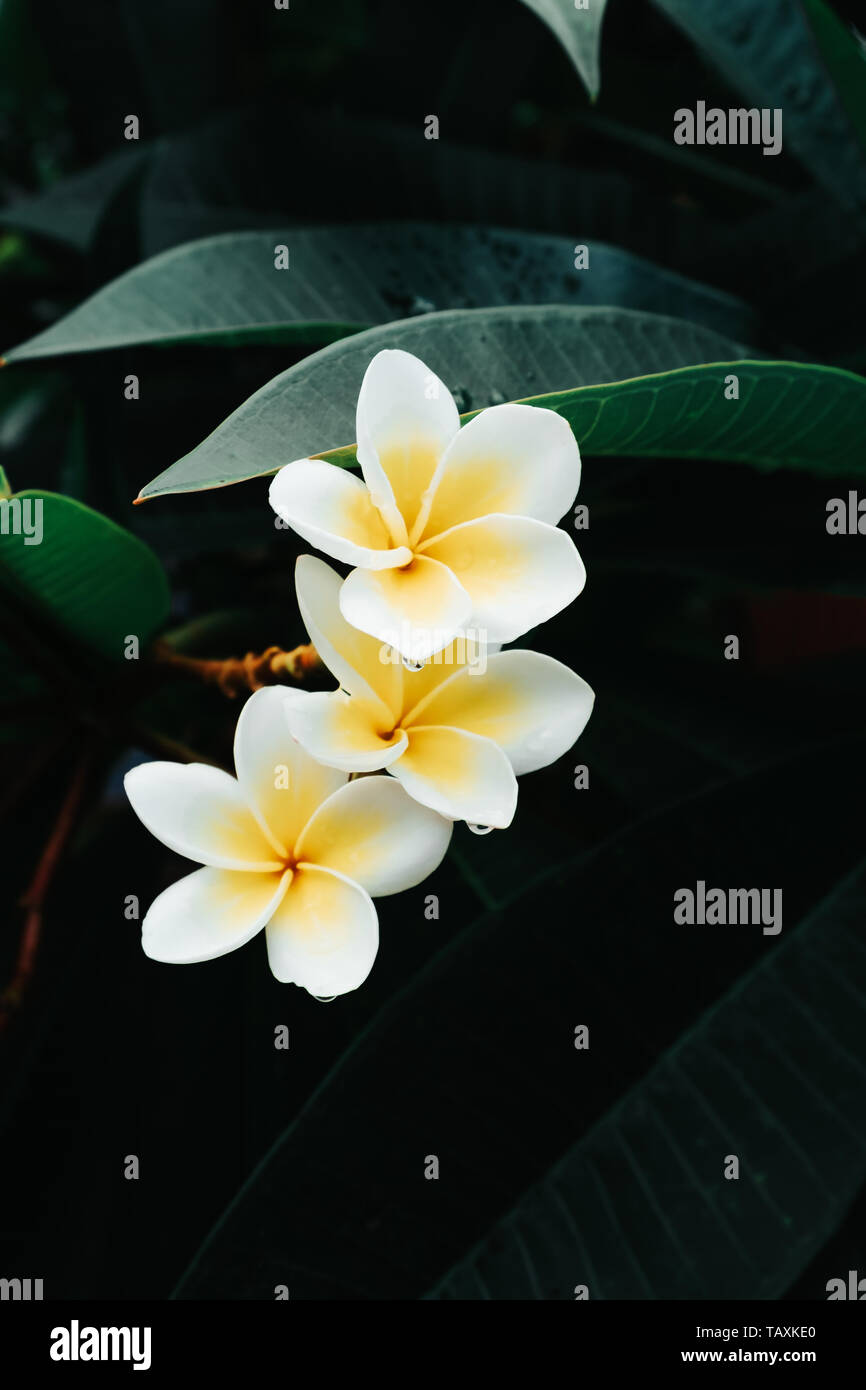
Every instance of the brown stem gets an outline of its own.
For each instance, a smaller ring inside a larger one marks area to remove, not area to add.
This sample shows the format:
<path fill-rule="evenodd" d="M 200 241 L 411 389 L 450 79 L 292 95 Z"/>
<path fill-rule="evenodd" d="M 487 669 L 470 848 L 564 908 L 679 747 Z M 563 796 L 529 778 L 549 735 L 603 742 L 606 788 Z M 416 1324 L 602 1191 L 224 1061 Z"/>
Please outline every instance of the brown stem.
<path fill-rule="evenodd" d="M 26 915 L 19 943 L 18 954 L 12 978 L 0 996 L 0 1032 L 4 1031 L 19 1006 L 34 969 L 41 936 L 45 900 L 64 850 L 75 826 L 85 789 L 93 751 L 89 749 L 80 758 L 73 773 L 57 818 L 29 886 L 21 900 Z"/>
<path fill-rule="evenodd" d="M 152 657 L 155 663 L 217 687 L 227 697 L 234 698 L 239 694 L 257 690 L 264 686 L 303 680 L 307 673 L 320 665 L 319 656 L 312 645 L 302 645 L 288 652 L 273 645 L 260 654 L 249 652 L 243 658 L 207 659 L 188 656 L 176 651 L 166 642 L 156 642 L 152 650 Z"/>

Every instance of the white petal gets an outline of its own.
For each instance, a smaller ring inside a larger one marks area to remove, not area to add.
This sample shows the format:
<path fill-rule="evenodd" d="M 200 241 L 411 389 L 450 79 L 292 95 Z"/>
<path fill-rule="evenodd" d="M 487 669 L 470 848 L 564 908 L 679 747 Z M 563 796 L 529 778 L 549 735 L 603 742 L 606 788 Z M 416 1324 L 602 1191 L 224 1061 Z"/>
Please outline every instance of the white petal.
<path fill-rule="evenodd" d="M 373 897 L 397 893 L 421 883 L 441 863 L 451 838 L 452 823 L 411 798 L 397 781 L 387 776 L 361 778 L 346 785 L 325 802 L 308 824 L 298 845 L 298 862 L 309 862 L 338 871 L 362 886 Z"/>
<path fill-rule="evenodd" d="M 373 499 L 387 517 L 389 507 L 395 506 L 410 529 L 426 489 L 430 484 L 442 454 L 459 430 L 459 415 L 452 396 L 440 379 L 421 360 L 401 350 L 383 350 L 373 358 L 364 376 L 357 407 L 357 456 Z"/>
<path fill-rule="evenodd" d="M 424 554 L 440 561 L 454 573 L 472 600 L 472 624 L 486 632 L 490 641 L 512 641 L 565 608 L 584 588 L 586 573 L 579 554 L 568 533 L 558 528 L 530 518 L 492 515 L 456 527 L 424 545 Z"/>
<path fill-rule="evenodd" d="M 503 828 L 509 825 L 516 809 L 517 793 L 516 778 L 507 756 L 492 740 L 459 729 L 431 726 L 412 727 L 408 730 L 409 748 L 389 770 L 412 797 L 447 818 Z"/>
<path fill-rule="evenodd" d="M 340 595 L 341 611 L 349 623 L 370 634 L 408 658 L 423 661 L 452 642 L 456 634 L 469 618 L 473 602 L 448 567 L 424 556 L 418 556 L 406 568 L 375 572 L 356 569 L 344 581 Z"/>
<path fill-rule="evenodd" d="M 247 699 L 237 723 L 234 744 L 234 755 L 239 784 L 250 807 L 281 859 L 288 857 L 299 834 L 313 810 L 347 779 L 332 768 L 322 768 L 299 746 L 290 728 L 291 711 L 313 697 L 311 693 L 272 687 L 256 691 Z"/>
<path fill-rule="evenodd" d="M 260 874 L 204 868 L 181 879 L 158 896 L 147 913 L 142 924 L 142 947 L 147 956 L 160 962 L 184 964 L 209 960 L 225 954 L 245 944 L 265 925 L 282 900 L 291 878 L 291 873 Z"/>
<path fill-rule="evenodd" d="M 320 657 L 344 690 L 374 703 L 381 702 L 384 713 L 399 719 L 402 703 L 402 667 L 399 659 L 392 661 L 393 651 L 380 641 L 350 625 L 340 610 L 340 592 L 344 579 L 321 560 L 311 556 L 300 556 L 297 562 L 295 580 L 299 608 L 311 642 Z"/>
<path fill-rule="evenodd" d="M 493 513 L 526 516 L 554 524 L 570 510 L 579 487 L 581 466 L 578 444 L 568 423 L 552 410 L 518 404 L 504 404 L 481 411 L 461 429 L 441 461 L 431 487 L 431 497 L 423 534 L 429 539 L 458 524 Z"/>
<path fill-rule="evenodd" d="M 410 729 L 412 721 L 459 728 L 490 738 L 504 750 L 518 776 L 551 764 L 573 745 L 589 720 L 595 695 L 586 682 L 563 664 L 544 654 L 517 649 L 490 656 L 486 673 L 480 676 L 465 668 L 434 690 L 406 723 Z"/>
<path fill-rule="evenodd" d="M 318 762 L 349 772 L 373 772 L 390 765 L 405 749 L 408 740 L 401 729 L 386 729 L 380 720 L 379 706 L 338 691 L 331 693 L 310 693 L 305 701 L 294 704 L 290 716 L 292 733 L 304 749 Z"/>
<path fill-rule="evenodd" d="M 374 506 L 365 483 L 353 473 L 323 460 L 305 459 L 291 463 L 280 470 L 269 485 L 269 500 L 276 513 L 303 538 L 316 548 L 345 563 L 372 569 L 382 569 L 407 563 L 412 554 L 405 547 L 395 548 L 379 513 Z"/>
<path fill-rule="evenodd" d="M 403 668 L 402 709 L 401 725 L 408 715 L 440 685 L 468 666 L 474 671 L 483 671 L 491 654 L 499 649 L 499 644 L 486 644 L 480 641 L 475 629 L 469 628 L 460 632 L 453 642 L 433 655 L 419 670 Z"/>
<path fill-rule="evenodd" d="M 296 870 L 288 891 L 266 929 L 268 956 L 272 972 L 280 982 L 297 984 L 318 997 L 330 997 L 354 990 L 368 977 L 378 949 L 378 918 L 370 896 L 358 885 L 331 870 L 307 865 Z"/>
<path fill-rule="evenodd" d="M 222 868 L 264 872 L 283 868 L 247 803 L 238 782 L 224 771 L 207 765 L 155 761 L 132 768 L 124 777 L 124 786 L 133 809 L 148 830 L 171 850 L 199 863 Z"/>

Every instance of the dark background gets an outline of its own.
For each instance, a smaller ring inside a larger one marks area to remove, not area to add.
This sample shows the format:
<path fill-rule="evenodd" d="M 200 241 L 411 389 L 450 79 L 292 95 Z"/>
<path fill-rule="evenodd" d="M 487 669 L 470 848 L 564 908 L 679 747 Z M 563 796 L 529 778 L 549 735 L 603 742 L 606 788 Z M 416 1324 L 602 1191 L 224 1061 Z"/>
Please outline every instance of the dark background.
<path fill-rule="evenodd" d="M 190 971 L 147 961 L 123 898 L 150 900 L 186 867 L 145 833 L 124 802 L 119 776 L 143 751 L 105 722 L 79 829 L 51 887 L 35 980 L 0 1044 L 0 1275 L 44 1278 L 47 1298 L 168 1298 L 206 1235 L 273 1143 L 285 1142 L 185 1288 L 188 1297 L 269 1298 L 281 1282 L 298 1298 L 421 1298 L 571 1146 L 601 1123 L 705 1013 L 832 893 L 863 855 L 864 540 L 825 534 L 825 503 L 856 484 L 832 471 L 760 473 L 740 464 L 586 458 L 581 496 L 592 522 L 578 540 L 590 577 L 584 596 L 531 641 L 576 668 L 597 690 L 596 713 L 573 755 L 525 780 L 513 829 L 478 840 L 458 825 L 452 853 L 430 883 L 379 906 L 383 945 L 364 988 L 325 1007 L 269 976 L 263 941 Z M 735 294 L 754 309 L 756 349 L 860 370 L 866 360 L 861 215 L 835 203 L 788 150 L 774 160 L 747 146 L 679 157 L 671 138 L 672 110 L 699 100 L 741 103 L 680 32 L 644 0 L 611 0 L 603 31 L 601 100 L 593 108 L 551 33 L 518 0 L 437 0 L 436 5 L 292 2 L 292 10 L 211 0 L 2 4 L 0 68 L 0 298 L 6 347 L 33 335 L 122 271 L 166 247 L 230 229 L 402 219 L 493 224 L 606 242 Z M 694 1058 L 695 1075 L 720 1107 L 727 1085 L 756 1107 L 689 1158 L 754 1245 L 742 1279 L 724 1237 L 690 1216 L 688 1184 L 673 1158 L 648 1211 L 634 1209 L 633 1161 L 652 1163 L 659 1134 L 639 1101 L 620 1160 L 595 1177 L 596 1245 L 610 1257 L 591 1282 L 591 1297 L 823 1297 L 826 1280 L 866 1265 L 862 1083 L 866 1044 L 826 987 L 808 1057 L 786 1050 L 786 1014 L 777 994 L 713 1054 Z M 262 343 L 91 353 L 13 370 L 50 390 L 26 427 L 6 430 L 3 463 L 16 486 L 65 490 L 134 530 L 155 548 L 171 574 L 177 625 L 218 611 L 201 651 L 219 656 L 304 640 L 291 589 L 294 537 L 273 530 L 261 482 L 131 507 L 138 488 L 194 446 L 253 391 L 318 345 Z M 3 713 L 2 966 L 10 974 L 20 932 L 19 900 L 56 814 L 82 733 L 45 676 Z M 673 928 L 671 893 L 700 877 L 710 884 L 783 886 L 786 930 L 776 939 L 749 928 Z M 148 698 L 150 722 L 213 756 L 227 756 L 236 712 L 216 693 L 182 683 Z M 863 1009 L 863 914 L 849 960 L 834 960 L 848 1007 Z M 573 1241 L 555 1278 L 539 1296 L 566 1297 L 589 1276 Z M 676 1221 L 669 1268 L 646 1277 L 642 1252 L 659 1244 L 660 1207 Z M 517 1256 L 493 1284 L 495 1298 L 537 1294 Z M 148 383 L 133 417 L 116 386 L 131 371 Z M 747 1175 L 739 1185 L 718 1183 L 725 1153 L 740 1152 Z M 2 652 L 19 666 L 28 659 L 7 621 Z M 439 145 L 423 147 L 425 114 L 440 116 Z M 141 116 L 138 147 L 121 138 L 126 113 Z M 721 659 L 725 634 L 741 635 L 740 662 Z M 443 1164 L 438 1184 L 422 1180 L 428 1153 Z M 792 1064 L 776 1079 L 767 1037 Z M 273 1050 L 275 1025 L 290 1026 L 290 1051 Z M 570 1043 L 577 1024 L 590 1025 L 588 1054 Z M 139 1155 L 140 1181 L 123 1180 L 125 1155 Z M 590 767 L 590 790 L 573 789 L 576 762 Z M 440 920 L 424 920 L 426 893 L 439 894 Z M 559 1239 L 539 1217 L 538 1248 Z M 834 3 L 838 15 L 856 21 L 857 5 Z M 693 1096 L 695 1134 L 707 1105 Z"/>

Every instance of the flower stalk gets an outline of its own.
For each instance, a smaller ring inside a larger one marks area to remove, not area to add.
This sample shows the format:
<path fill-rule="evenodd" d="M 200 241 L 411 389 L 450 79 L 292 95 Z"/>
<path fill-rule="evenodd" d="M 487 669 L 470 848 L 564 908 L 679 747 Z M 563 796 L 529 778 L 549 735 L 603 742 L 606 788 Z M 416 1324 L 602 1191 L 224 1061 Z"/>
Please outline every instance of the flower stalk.
<path fill-rule="evenodd" d="M 277 646 L 271 646 L 261 653 L 247 652 L 243 658 L 208 659 L 191 656 L 178 652 L 164 641 L 154 644 L 151 657 L 156 664 L 218 688 L 228 698 L 234 699 L 240 694 L 246 695 L 264 687 L 302 681 L 321 664 L 315 648 L 310 644 L 303 644 L 288 652 Z"/>

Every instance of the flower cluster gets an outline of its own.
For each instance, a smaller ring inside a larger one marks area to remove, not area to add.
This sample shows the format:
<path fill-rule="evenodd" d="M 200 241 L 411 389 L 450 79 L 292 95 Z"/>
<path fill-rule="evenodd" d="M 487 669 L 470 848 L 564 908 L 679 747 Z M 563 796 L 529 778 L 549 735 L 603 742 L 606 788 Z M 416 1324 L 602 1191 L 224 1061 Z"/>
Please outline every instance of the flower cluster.
<path fill-rule="evenodd" d="M 143 949 L 153 959 L 179 963 L 206 960 L 233 950 L 264 928 L 270 965 L 275 977 L 327 998 L 357 988 L 368 976 L 378 948 L 378 920 L 372 899 L 416 886 L 442 862 L 456 820 L 486 827 L 508 827 L 516 810 L 518 776 L 549 765 L 571 747 L 589 719 L 594 697 L 589 685 L 562 663 L 526 648 L 500 649 L 567 606 L 582 590 L 586 574 L 572 538 L 555 524 L 571 509 L 580 481 L 580 453 L 568 424 L 552 411 L 511 403 L 485 409 L 461 428 L 455 403 L 443 383 L 418 359 L 402 351 L 382 351 L 367 367 L 357 406 L 357 452 L 362 478 L 321 459 L 301 459 L 282 468 L 271 481 L 270 502 L 277 514 L 310 544 L 352 569 L 346 578 L 312 555 L 299 558 L 295 579 L 298 605 L 312 644 L 338 685 L 330 694 L 272 687 L 253 693 L 242 710 L 235 737 L 236 778 L 211 766 L 150 762 L 131 770 L 125 784 L 131 804 L 146 827 L 170 848 L 203 866 L 158 896 L 143 922 Z"/>

